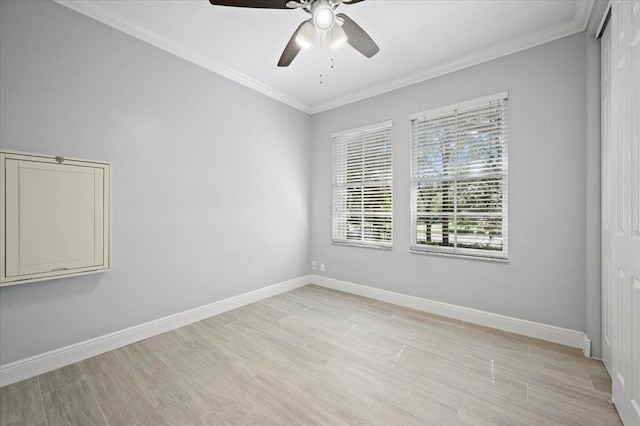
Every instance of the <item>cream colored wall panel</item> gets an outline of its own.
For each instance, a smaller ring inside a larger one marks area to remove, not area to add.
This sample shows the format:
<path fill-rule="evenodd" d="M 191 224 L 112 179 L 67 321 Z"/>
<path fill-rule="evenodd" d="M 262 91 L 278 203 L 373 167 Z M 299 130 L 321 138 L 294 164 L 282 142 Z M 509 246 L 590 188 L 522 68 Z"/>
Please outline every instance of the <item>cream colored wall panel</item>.
<path fill-rule="evenodd" d="M 95 200 L 102 197 L 101 186 L 99 195 L 94 192 L 94 168 L 47 164 L 21 160 L 18 164 L 18 176 L 7 176 L 8 188 L 19 189 L 19 205 L 8 205 L 7 209 L 15 209 L 19 220 L 16 227 L 20 230 L 15 235 L 19 237 L 18 241 L 7 240 L 7 247 L 19 247 L 19 261 L 17 275 L 42 272 L 66 266 L 70 268 L 94 265 L 96 256 L 95 245 L 96 235 L 101 236 L 101 232 L 95 233 L 96 220 L 94 212 L 98 210 Z M 9 177 L 18 178 L 15 182 Z M 7 226 L 13 226 L 9 221 Z"/>
<path fill-rule="evenodd" d="M 0 225 L 5 231 L 3 240 L 0 243 L 0 249 L 6 252 L 1 257 L 5 260 L 4 267 L 0 278 L 18 275 L 19 255 L 19 250 L 6 250 L 8 247 L 7 241 L 11 241 L 15 245 L 19 240 L 19 228 L 16 226 L 6 226 L 6 224 L 12 224 L 19 223 L 19 213 L 17 208 L 7 208 L 6 206 L 19 206 L 19 192 L 13 188 L 5 184 L 6 180 L 1 186 L 5 192 L 5 196 L 0 198 L 0 202 L 5 201 L 1 209 L 4 214 L 4 219 Z M 6 179 L 6 176 L 18 176 L 18 163 L 15 161 L 6 161 L 2 157 L 2 164 L 6 166 L 1 175 L 0 179 Z"/>
<path fill-rule="evenodd" d="M 3 178 L 2 187 L 7 196 L 1 201 L 6 218 L 3 224 L 5 239 L 2 243 L 2 256 L 5 260 L 1 278 L 3 285 L 15 284 L 70 275 L 102 271 L 110 268 L 110 164 L 90 161 L 64 159 L 59 157 L 14 153 L 2 153 Z"/>

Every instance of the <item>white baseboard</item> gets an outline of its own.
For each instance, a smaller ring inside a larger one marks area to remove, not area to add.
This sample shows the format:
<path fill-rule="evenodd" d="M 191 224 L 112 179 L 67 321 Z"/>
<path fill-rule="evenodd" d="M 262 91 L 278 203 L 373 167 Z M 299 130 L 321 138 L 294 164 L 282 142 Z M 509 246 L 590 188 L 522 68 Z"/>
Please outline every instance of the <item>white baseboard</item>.
<path fill-rule="evenodd" d="M 583 341 L 582 348 L 584 356 L 588 358 L 591 358 L 591 350 L 592 352 L 591 345 L 591 341 L 585 333 L 583 336 Z"/>
<path fill-rule="evenodd" d="M 464 321 L 582 349 L 586 357 L 590 355 L 591 342 L 583 332 L 553 326 L 445 303 L 406 295 L 353 283 L 314 275 L 307 275 L 301 277 L 175 314 L 105 335 L 0 366 L 0 387 L 21 381 L 71 364 L 204 319 L 311 283 L 325 287 L 395 304 L 406 307 Z"/>
<path fill-rule="evenodd" d="M 0 366 L 0 387 L 21 381 L 127 345 L 207 318 L 305 285 L 311 281 L 309 275 L 297 278 L 202 306 L 105 335 Z"/>
<path fill-rule="evenodd" d="M 348 282 L 315 275 L 311 275 L 308 279 L 313 284 L 370 298 L 426 312 L 493 328 L 526 336 L 582 349 L 586 355 L 585 342 L 586 336 L 583 332 L 501 315 L 474 309 L 402 294 Z"/>

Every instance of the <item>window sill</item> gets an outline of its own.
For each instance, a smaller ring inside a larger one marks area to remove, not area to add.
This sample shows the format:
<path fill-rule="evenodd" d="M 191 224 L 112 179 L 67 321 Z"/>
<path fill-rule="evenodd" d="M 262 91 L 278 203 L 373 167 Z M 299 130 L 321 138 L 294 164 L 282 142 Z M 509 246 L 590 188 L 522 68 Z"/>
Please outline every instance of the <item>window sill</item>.
<path fill-rule="evenodd" d="M 392 246 L 386 246 L 371 244 L 365 244 L 353 242 L 340 242 L 332 241 L 332 245 L 345 246 L 356 247 L 372 249 L 383 250 L 391 251 L 392 250 Z"/>
<path fill-rule="evenodd" d="M 462 254 L 458 254 L 439 252 L 410 249 L 410 253 L 413 254 L 448 257 L 451 258 L 460 258 L 468 260 L 481 261 L 491 262 L 495 263 L 508 264 L 510 263 L 508 259 L 484 256 L 475 256 Z"/>

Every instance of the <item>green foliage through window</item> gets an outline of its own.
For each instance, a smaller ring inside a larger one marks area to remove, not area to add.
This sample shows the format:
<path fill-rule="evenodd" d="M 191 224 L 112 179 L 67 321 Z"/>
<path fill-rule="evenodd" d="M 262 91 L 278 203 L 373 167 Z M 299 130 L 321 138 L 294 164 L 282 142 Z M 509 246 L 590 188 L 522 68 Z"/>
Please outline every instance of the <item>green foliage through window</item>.
<path fill-rule="evenodd" d="M 412 249 L 474 256 L 506 258 L 507 200 L 507 99 L 505 93 L 493 98 L 474 101 L 449 109 L 441 109 L 412 116 L 412 224 L 413 238 Z"/>

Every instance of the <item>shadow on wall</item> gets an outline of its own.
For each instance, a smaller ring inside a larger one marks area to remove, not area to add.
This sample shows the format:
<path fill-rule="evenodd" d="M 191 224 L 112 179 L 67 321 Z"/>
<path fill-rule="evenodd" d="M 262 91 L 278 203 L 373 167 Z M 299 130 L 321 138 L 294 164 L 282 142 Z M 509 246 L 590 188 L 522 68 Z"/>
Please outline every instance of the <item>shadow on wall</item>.
<path fill-rule="evenodd" d="M 93 293 L 102 281 L 107 278 L 102 274 L 91 274 L 74 277 L 66 277 L 58 279 L 48 280 L 8 286 L 0 288 L 0 309 L 13 310 L 23 308 L 31 308 L 43 304 L 73 298 L 80 295 Z"/>

